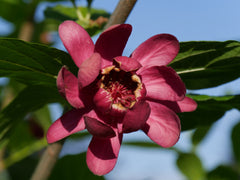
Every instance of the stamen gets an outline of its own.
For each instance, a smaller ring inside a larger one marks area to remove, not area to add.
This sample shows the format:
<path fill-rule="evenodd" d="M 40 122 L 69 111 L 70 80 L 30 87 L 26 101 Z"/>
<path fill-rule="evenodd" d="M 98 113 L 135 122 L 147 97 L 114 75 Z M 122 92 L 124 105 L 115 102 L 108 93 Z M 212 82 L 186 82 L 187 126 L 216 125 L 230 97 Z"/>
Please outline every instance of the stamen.
<path fill-rule="evenodd" d="M 139 92 L 135 92 L 140 90 L 142 86 L 141 87 L 141 82 L 139 77 L 131 72 L 126 72 L 120 69 L 113 66 L 105 68 L 102 72 L 102 79 L 101 88 L 103 88 L 110 94 L 112 103 L 112 108 L 125 110 L 131 108 L 136 103 L 138 96 Z"/>

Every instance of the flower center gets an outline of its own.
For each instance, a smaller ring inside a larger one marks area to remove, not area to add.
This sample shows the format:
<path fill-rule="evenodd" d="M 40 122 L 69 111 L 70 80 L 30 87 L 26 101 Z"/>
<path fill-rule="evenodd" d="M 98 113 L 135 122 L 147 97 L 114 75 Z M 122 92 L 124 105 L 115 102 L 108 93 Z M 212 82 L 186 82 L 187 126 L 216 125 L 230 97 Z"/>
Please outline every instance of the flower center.
<path fill-rule="evenodd" d="M 136 102 L 139 96 L 141 96 L 140 90 L 142 89 L 142 86 L 140 78 L 133 72 L 126 72 L 114 66 L 110 66 L 102 70 L 102 79 L 101 88 L 105 89 L 110 95 L 112 104 L 112 108 L 125 111 L 126 110 L 132 107 Z"/>

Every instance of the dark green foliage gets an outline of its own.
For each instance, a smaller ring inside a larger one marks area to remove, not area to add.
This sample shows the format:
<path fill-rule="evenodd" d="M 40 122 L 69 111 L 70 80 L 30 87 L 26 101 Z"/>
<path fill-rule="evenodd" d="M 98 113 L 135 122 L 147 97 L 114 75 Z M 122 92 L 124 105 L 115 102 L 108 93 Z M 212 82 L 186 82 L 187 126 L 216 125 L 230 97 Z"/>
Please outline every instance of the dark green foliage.
<path fill-rule="evenodd" d="M 70 179 L 79 180 L 85 179 L 88 180 L 102 180 L 106 179 L 102 176 L 97 176 L 92 173 L 88 168 L 86 162 L 86 153 L 80 153 L 82 154 L 72 155 L 68 155 L 60 159 L 55 166 L 49 179 L 50 180 Z"/>
<path fill-rule="evenodd" d="M 210 42 L 206 41 L 205 42 L 201 41 L 200 42 L 194 41 L 196 42 L 184 42 L 180 43 L 180 51 L 178 55 L 175 59 L 170 65 L 172 67 L 177 71 L 186 85 L 187 89 L 199 89 L 212 87 L 217 86 L 222 84 L 236 79 L 239 77 L 240 61 L 240 42 L 234 41 L 217 42 L 211 41 Z"/>
<path fill-rule="evenodd" d="M 218 166 L 216 169 L 215 169 L 211 171 L 207 174 L 207 180 L 237 180 L 239 179 L 239 175 L 238 174 L 232 167 L 223 165 Z"/>
<path fill-rule="evenodd" d="M 189 97 L 192 97 L 197 102 L 198 106 L 196 110 L 192 112 L 180 113 L 178 114 L 181 120 L 182 128 L 182 130 L 186 130 L 195 128 L 201 126 L 206 126 L 210 125 L 214 122 L 216 121 L 224 115 L 226 111 L 227 111 L 234 108 L 240 109 L 240 103 L 239 105 L 240 99 L 240 95 L 219 97 L 200 95 L 193 95 Z"/>

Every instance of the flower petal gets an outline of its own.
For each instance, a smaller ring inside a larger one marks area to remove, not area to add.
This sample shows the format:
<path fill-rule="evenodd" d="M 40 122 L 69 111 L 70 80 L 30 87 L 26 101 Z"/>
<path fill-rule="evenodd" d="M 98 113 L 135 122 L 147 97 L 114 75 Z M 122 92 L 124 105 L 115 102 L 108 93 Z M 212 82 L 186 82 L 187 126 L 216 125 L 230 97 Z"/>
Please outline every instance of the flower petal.
<path fill-rule="evenodd" d="M 129 109 L 124 117 L 123 122 L 123 132 L 126 133 L 132 132 L 141 129 L 146 122 L 150 114 L 150 107 L 148 103 L 144 101 L 140 101 L 134 105 L 133 108 Z"/>
<path fill-rule="evenodd" d="M 141 67 L 142 67 L 140 63 L 137 61 L 135 59 L 123 56 L 119 56 L 114 58 L 114 62 L 117 63 L 117 64 L 120 68 L 121 69 L 127 72 L 131 71 L 135 71 L 139 69 Z"/>
<path fill-rule="evenodd" d="M 192 99 L 188 97 L 185 97 L 183 100 L 179 101 L 174 101 L 176 102 L 170 101 L 156 101 L 168 107 L 173 110 L 173 111 L 177 113 L 184 112 L 190 112 L 196 110 L 197 106 L 197 103 Z"/>
<path fill-rule="evenodd" d="M 48 143 L 52 143 L 62 139 L 72 134 L 85 129 L 85 125 L 84 121 L 83 116 L 86 112 L 87 111 L 83 108 L 84 109 L 73 109 L 64 114 L 63 116 L 58 119 L 52 124 L 48 130 L 47 135 L 47 139 Z"/>
<path fill-rule="evenodd" d="M 174 145 L 178 140 L 180 135 L 180 121 L 177 115 L 171 110 L 165 106 L 158 103 L 153 102 L 149 102 L 151 110 L 151 114 L 143 128 L 143 130 L 152 140 L 158 144 L 163 147 L 170 147 Z"/>
<path fill-rule="evenodd" d="M 158 34 L 148 39 L 135 49 L 131 56 L 133 58 L 137 60 L 141 63 L 143 67 L 157 66 L 166 65 L 170 63 L 176 56 L 179 50 L 179 43 L 177 39 L 173 36 L 169 34 Z"/>
<path fill-rule="evenodd" d="M 188 97 L 186 97 L 181 101 L 177 101 L 177 103 L 180 108 L 181 112 L 188 112 L 195 111 L 197 107 L 197 103 L 192 99 Z"/>
<path fill-rule="evenodd" d="M 59 27 L 59 34 L 62 41 L 65 47 L 70 54 L 73 60 L 78 67 L 80 66 L 83 61 L 89 58 L 92 54 L 94 50 L 94 45 L 92 40 L 88 33 L 80 25 L 73 21 L 64 21 Z"/>
<path fill-rule="evenodd" d="M 83 62 L 79 68 L 78 76 L 79 88 L 82 89 L 83 87 L 87 86 L 93 82 L 96 79 L 99 74 L 101 67 L 101 57 L 98 53 L 94 53 L 91 57 Z"/>
<path fill-rule="evenodd" d="M 110 112 L 111 105 L 112 103 L 111 96 L 107 91 L 102 88 L 99 88 L 99 89 L 95 95 L 93 99 L 94 103 L 96 106 L 96 108 L 100 111 L 104 112 L 104 114 L 106 114 Z"/>
<path fill-rule="evenodd" d="M 86 127 L 89 132 L 90 133 L 94 136 L 99 137 L 110 138 L 115 136 L 116 135 L 114 131 L 111 126 L 107 124 L 100 120 L 99 119 L 99 118 L 93 110 L 91 112 L 84 116 L 84 119 Z"/>
<path fill-rule="evenodd" d="M 100 138 L 93 136 L 93 137 L 87 151 L 86 161 L 89 168 L 93 173 L 100 176 L 109 173 L 114 167 L 116 163 L 122 140 L 122 134 L 121 134 L 111 138 Z"/>
<path fill-rule="evenodd" d="M 151 98 L 157 100 L 164 100 L 175 101 L 182 100 L 185 96 L 186 91 L 184 83 L 183 83 L 178 75 L 171 67 L 161 66 L 156 66 L 148 68 L 141 72 L 142 80 L 142 81 L 145 85 L 147 92 L 147 93 L 146 97 Z"/>
<path fill-rule="evenodd" d="M 70 105 L 76 108 L 80 108 L 84 107 L 83 103 L 79 96 L 78 80 L 77 79 L 73 74 L 64 67 L 62 67 L 58 74 L 57 81 L 57 86 L 60 93 L 60 94 L 66 98 Z"/>
<path fill-rule="evenodd" d="M 101 53 L 100 54 L 103 59 L 103 61 L 102 68 L 112 64 L 112 60 L 114 57 L 121 56 L 124 48 L 130 35 L 132 30 L 132 26 L 128 24 L 119 24 L 121 25 L 116 25 L 112 26 L 103 32 L 99 37 L 95 45 L 95 52 Z"/>

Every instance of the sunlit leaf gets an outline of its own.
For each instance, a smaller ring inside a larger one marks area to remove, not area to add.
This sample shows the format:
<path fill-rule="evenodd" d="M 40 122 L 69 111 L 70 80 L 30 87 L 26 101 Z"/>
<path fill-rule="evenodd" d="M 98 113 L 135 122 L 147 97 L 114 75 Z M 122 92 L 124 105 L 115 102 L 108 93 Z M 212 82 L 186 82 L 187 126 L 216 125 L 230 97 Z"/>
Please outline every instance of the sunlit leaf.
<path fill-rule="evenodd" d="M 64 64 L 68 66 L 72 72 L 76 72 L 76 67 L 73 62 L 70 56 L 66 53 L 62 51 L 39 44 L 29 43 L 20 40 L 14 39 L 0 38 L 0 76 L 12 78 L 23 83 L 33 85 L 37 85 L 42 84 L 50 86 L 56 86 L 56 77 L 59 70 Z"/>
<path fill-rule="evenodd" d="M 7 168 L 29 156 L 32 154 L 37 152 L 41 150 L 45 147 L 47 146 L 47 144 L 46 139 L 40 139 L 42 140 L 37 140 L 30 142 L 32 143 L 28 142 L 29 143 L 25 146 L 27 147 L 17 148 L 15 148 L 16 151 L 10 153 L 3 161 L 6 168 Z"/>
<path fill-rule="evenodd" d="M 190 153 L 181 153 L 178 158 L 177 161 L 177 165 L 181 172 L 190 180 L 203 180 L 205 176 L 205 172 L 202 166 L 201 160 L 199 159 L 197 155 Z"/>
<path fill-rule="evenodd" d="M 82 15 L 83 15 L 85 19 L 80 20 L 74 7 L 68 7 L 60 5 L 58 5 L 54 7 L 49 7 L 44 11 L 46 18 L 54 19 L 59 21 L 59 24 L 64 21 L 67 20 L 73 20 L 75 21 L 85 28 L 85 30 L 90 34 L 88 35 L 92 36 L 100 32 L 103 28 L 107 20 L 107 18 L 111 15 L 104 10 L 100 9 L 95 9 L 91 8 L 90 11 L 91 19 L 87 18 L 88 12 L 89 14 L 89 9 L 85 7 L 78 7 L 78 11 L 80 11 Z"/>
<path fill-rule="evenodd" d="M 198 42 L 184 42 L 180 43 L 180 51 L 178 55 L 175 59 L 170 65 L 172 67 L 176 70 L 183 80 L 186 85 L 187 89 L 199 89 L 217 86 L 222 84 L 233 80 L 239 77 L 240 61 L 240 42 L 234 41 L 219 42 L 215 41 L 210 42 L 206 41 L 206 42 L 202 41 Z"/>
<path fill-rule="evenodd" d="M 202 95 L 193 95 L 189 96 L 192 97 L 197 102 L 198 106 L 196 110 L 192 112 L 181 113 L 177 115 L 181 118 L 182 131 L 183 130 L 194 129 L 194 128 L 202 126 L 206 126 L 210 125 L 214 122 L 216 121 L 224 115 L 226 111 L 227 111 L 234 108 L 240 109 L 240 95 L 230 96 L 226 96 L 218 97 Z"/>
<path fill-rule="evenodd" d="M 76 11 L 74 7 L 70 7 L 59 5 L 58 5 L 54 7 L 49 7 L 45 10 L 45 14 L 47 18 L 51 18 L 56 19 L 61 21 L 68 20 L 77 20 L 78 17 L 77 16 Z M 91 9 L 90 14 L 91 12 L 91 19 L 96 20 L 99 16 L 108 17 L 111 15 L 104 10 L 100 9 Z M 88 8 L 84 7 L 78 7 L 78 8 L 84 16 L 86 16 L 88 12 Z"/>
<path fill-rule="evenodd" d="M 99 180 L 104 180 L 104 177 L 102 176 L 97 176 L 92 173 L 88 168 L 86 164 L 86 153 L 81 153 L 83 154 L 72 155 L 68 155 L 58 160 L 57 163 L 54 168 L 49 179 L 50 180 L 69 179 L 80 180 L 84 179 Z"/>

